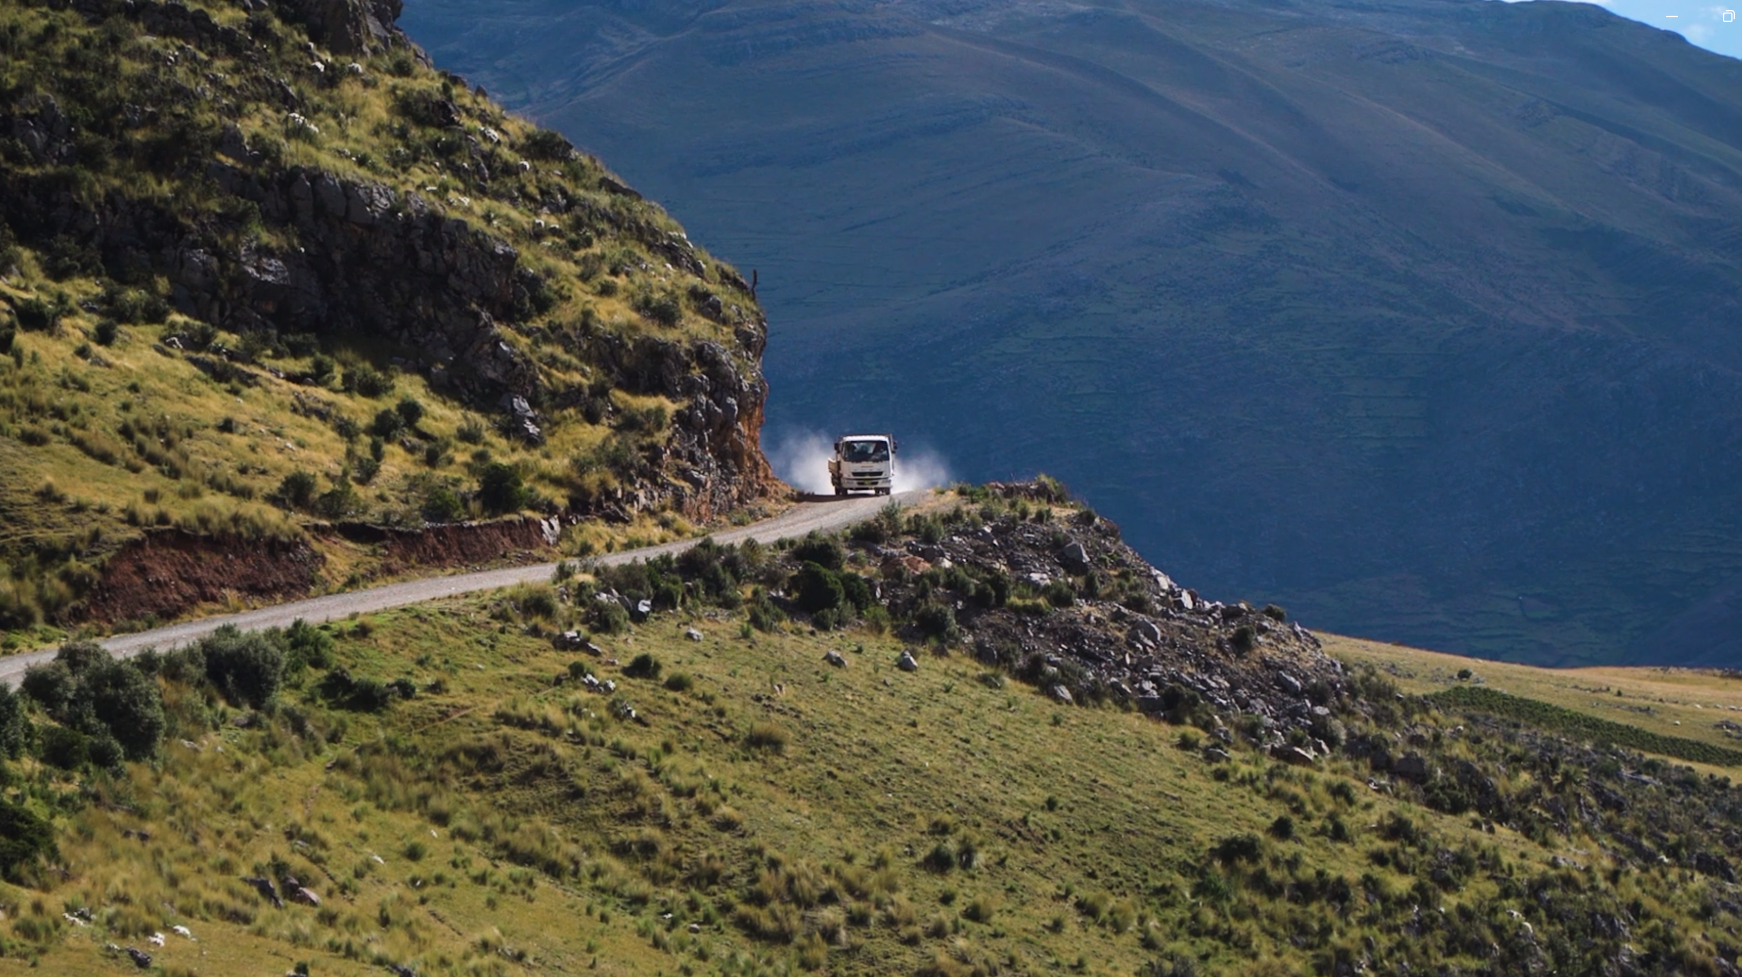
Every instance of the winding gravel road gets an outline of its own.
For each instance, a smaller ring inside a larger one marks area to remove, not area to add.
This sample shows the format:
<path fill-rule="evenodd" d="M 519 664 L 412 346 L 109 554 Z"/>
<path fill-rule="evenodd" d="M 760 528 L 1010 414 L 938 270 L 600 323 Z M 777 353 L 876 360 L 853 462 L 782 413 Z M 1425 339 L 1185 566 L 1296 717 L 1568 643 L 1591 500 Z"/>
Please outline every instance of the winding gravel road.
<path fill-rule="evenodd" d="M 196 641 L 225 624 L 248 630 L 287 626 L 299 618 L 314 623 L 475 592 L 552 579 L 555 562 L 421 579 L 334 594 L 115 636 L 99 642 L 117 657 L 130 657 L 148 648 L 171 649 Z M 908 506 L 925 498 L 926 489 L 881 497 L 871 496 L 801 503 L 769 520 L 712 534 L 719 543 L 735 543 L 752 537 L 765 542 L 801 537 L 813 531 L 831 532 L 870 518 L 891 501 Z M 16 688 L 28 666 L 53 659 L 55 648 L 0 658 L 0 680 Z M 689 549 L 697 540 L 682 541 L 597 556 L 599 563 L 615 565 Z"/>

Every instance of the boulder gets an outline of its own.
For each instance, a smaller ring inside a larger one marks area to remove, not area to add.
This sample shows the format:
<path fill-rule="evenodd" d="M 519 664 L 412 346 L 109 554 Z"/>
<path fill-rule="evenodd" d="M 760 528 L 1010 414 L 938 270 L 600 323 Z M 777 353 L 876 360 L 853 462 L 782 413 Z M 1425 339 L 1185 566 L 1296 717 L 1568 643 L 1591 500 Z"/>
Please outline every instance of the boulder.
<path fill-rule="evenodd" d="M 1058 702 L 1068 705 L 1074 705 L 1074 698 L 1070 690 L 1065 686 L 1061 684 L 1054 684 L 1048 690 L 1048 696 Z"/>
<path fill-rule="evenodd" d="M 1087 553 L 1080 541 L 1072 540 L 1059 550 L 1056 556 L 1059 562 L 1065 569 L 1074 574 L 1087 574 L 1092 567 Z"/>
<path fill-rule="evenodd" d="M 897 666 L 900 670 L 908 672 L 916 672 L 919 668 L 919 664 L 910 651 L 904 650 L 898 659 Z"/>
<path fill-rule="evenodd" d="M 264 898 L 273 904 L 274 908 L 283 908 L 283 903 L 271 880 L 259 877 L 242 877 L 242 881 L 251 886 Z"/>
<path fill-rule="evenodd" d="M 830 665 L 839 668 L 846 668 L 848 664 L 847 660 L 839 651 L 831 649 L 824 654 L 824 661 Z"/>
<path fill-rule="evenodd" d="M 686 629 L 684 633 L 687 639 L 694 642 L 701 642 L 705 636 L 697 629 L 692 627 Z"/>
<path fill-rule="evenodd" d="M 1310 767 L 1316 765 L 1317 757 L 1312 751 L 1284 743 L 1273 746 L 1268 752 L 1272 758 L 1292 765 Z"/>

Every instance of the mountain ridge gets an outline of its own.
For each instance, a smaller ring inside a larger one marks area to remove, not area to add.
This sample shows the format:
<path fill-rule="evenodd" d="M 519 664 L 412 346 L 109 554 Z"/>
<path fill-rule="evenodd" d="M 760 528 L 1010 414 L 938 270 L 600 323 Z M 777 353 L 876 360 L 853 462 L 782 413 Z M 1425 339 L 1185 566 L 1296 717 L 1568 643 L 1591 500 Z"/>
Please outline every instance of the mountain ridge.
<path fill-rule="evenodd" d="M 1733 524 L 1742 347 L 1735 330 L 1742 224 L 1741 64 L 1588 5 L 1409 2 L 1327 6 L 1139 1 L 1074 4 L 726 2 L 679 23 L 668 10 L 519 3 L 481 9 L 465 0 L 426 0 L 407 11 L 408 26 L 439 59 L 507 94 L 511 103 L 609 156 L 760 276 L 773 324 L 771 437 L 867 422 L 937 447 L 969 480 L 1055 470 L 1125 526 L 1139 549 L 1217 592 L 1263 594 L 1330 628 L 1493 657 L 1552 662 L 1727 660 L 1742 636 L 1726 626 L 1694 648 L 1658 634 L 1666 621 L 1721 596 L 1742 571 L 1742 540 Z"/>

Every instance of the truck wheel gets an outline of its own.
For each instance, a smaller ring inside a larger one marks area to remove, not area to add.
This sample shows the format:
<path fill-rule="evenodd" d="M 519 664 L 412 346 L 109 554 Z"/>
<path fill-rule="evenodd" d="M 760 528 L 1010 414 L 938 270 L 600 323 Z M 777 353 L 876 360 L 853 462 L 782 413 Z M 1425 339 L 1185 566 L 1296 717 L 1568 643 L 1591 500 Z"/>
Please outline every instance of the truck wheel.
<path fill-rule="evenodd" d="M 848 494 L 846 489 L 841 486 L 834 486 L 834 493 L 836 497 L 843 497 Z"/>
<path fill-rule="evenodd" d="M 879 496 L 888 496 L 892 490 L 888 488 L 880 488 L 875 490 L 875 494 Z"/>

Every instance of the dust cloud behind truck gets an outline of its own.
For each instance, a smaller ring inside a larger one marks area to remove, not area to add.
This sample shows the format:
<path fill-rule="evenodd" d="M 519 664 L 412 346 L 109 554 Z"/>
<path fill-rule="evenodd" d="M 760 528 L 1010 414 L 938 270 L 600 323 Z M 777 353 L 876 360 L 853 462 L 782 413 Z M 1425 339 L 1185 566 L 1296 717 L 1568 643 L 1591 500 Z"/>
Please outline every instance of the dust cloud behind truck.
<path fill-rule="evenodd" d="M 891 494 L 895 475 L 895 456 L 898 446 L 894 438 L 886 434 L 856 434 L 838 437 L 834 443 L 834 453 L 827 463 L 830 480 L 835 496 L 844 496 L 852 492 L 871 492 L 877 495 Z"/>

